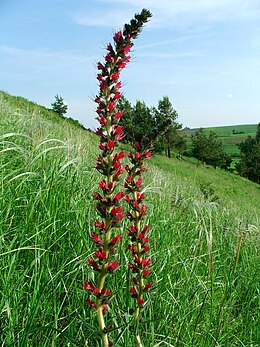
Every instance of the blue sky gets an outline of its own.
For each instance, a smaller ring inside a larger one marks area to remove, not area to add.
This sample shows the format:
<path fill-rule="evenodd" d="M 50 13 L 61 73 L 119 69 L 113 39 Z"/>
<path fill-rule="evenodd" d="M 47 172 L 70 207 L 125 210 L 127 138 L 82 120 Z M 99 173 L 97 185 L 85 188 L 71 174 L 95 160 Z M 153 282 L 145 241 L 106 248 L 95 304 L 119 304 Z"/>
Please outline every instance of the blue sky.
<path fill-rule="evenodd" d="M 150 106 L 157 106 L 158 100 L 167 94 L 179 115 L 178 120 L 185 126 L 192 127 L 258 123 L 260 118 L 260 0 L 36 0 L 0 0 L 0 89 L 15 95 L 19 95 L 50 108 L 56 94 L 61 95 L 68 105 L 68 116 L 74 117 L 91 129 L 96 126 L 95 116 L 95 105 L 92 98 L 98 91 L 95 66 L 105 52 L 104 48 L 107 43 L 111 42 L 112 34 L 144 7 L 152 11 L 153 17 L 135 43 L 132 60 L 123 75 L 125 97 L 133 103 L 138 99 Z"/>

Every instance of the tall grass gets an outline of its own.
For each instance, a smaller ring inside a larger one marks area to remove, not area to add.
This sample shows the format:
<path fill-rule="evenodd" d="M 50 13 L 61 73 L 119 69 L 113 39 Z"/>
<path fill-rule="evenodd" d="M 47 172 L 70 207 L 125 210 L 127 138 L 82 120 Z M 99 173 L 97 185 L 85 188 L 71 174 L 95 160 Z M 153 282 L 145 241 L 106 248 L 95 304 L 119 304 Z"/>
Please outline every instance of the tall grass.
<path fill-rule="evenodd" d="M 100 177 L 93 168 L 97 151 L 97 141 L 95 136 L 68 123 L 63 119 L 53 119 L 50 113 L 47 118 L 37 106 L 20 111 L 14 99 L 3 99 L 0 94 L 0 177 L 1 181 L 0 218 L 0 346 L 99 346 L 95 313 L 91 311 L 85 302 L 86 294 L 82 288 L 87 267 L 86 260 L 90 254 L 89 234 L 96 216 L 93 206 L 92 193 Z M 149 224 L 153 225 L 151 245 L 154 285 L 144 311 L 140 332 L 144 346 L 259 346 L 259 213 L 259 186 L 238 177 L 216 170 L 197 168 L 191 164 L 155 156 L 144 179 L 149 212 Z M 112 333 L 117 346 L 133 347 L 135 343 L 125 328 L 131 318 L 127 310 L 126 269 L 125 256 L 123 252 L 118 281 L 110 280 L 115 293 L 111 301 L 108 317 L 115 327 Z M 200 190 L 200 183 L 212 183 L 219 200 L 212 201 Z M 111 313 L 119 310 L 120 321 Z M 125 237 L 122 242 L 122 250 L 127 242 Z"/>

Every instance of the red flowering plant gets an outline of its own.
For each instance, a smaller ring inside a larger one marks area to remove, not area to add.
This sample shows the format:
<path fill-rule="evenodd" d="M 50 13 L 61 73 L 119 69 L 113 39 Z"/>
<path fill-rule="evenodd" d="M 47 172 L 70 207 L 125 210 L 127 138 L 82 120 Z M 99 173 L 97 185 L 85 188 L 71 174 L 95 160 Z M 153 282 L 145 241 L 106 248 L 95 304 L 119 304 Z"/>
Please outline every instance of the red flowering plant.
<path fill-rule="evenodd" d="M 132 256 L 132 260 L 129 264 L 129 267 L 132 271 L 132 285 L 130 289 L 131 296 L 136 299 L 136 303 L 134 311 L 134 319 L 137 324 L 140 308 L 143 307 L 145 301 L 144 294 L 152 287 L 152 283 L 149 280 L 151 260 L 147 255 L 149 248 L 149 238 L 146 233 L 149 229 L 149 225 L 144 223 L 144 219 L 147 213 L 147 205 L 144 203 L 145 195 L 142 189 L 143 180 L 141 174 L 147 170 L 144 167 L 144 161 L 152 156 L 150 148 L 142 150 L 140 145 L 137 141 L 135 144 L 135 152 L 128 155 L 131 165 L 126 165 L 127 176 L 124 185 L 126 193 L 124 198 L 127 202 L 129 206 L 129 210 L 126 214 L 130 221 L 130 225 L 128 231 L 130 242 L 128 248 Z"/>
<path fill-rule="evenodd" d="M 152 156 L 152 149 L 157 140 L 163 135 L 172 124 L 172 119 L 168 118 L 163 122 L 155 130 L 150 138 L 144 136 L 140 143 L 135 140 L 134 147 L 135 151 L 127 154 L 131 164 L 124 167 L 128 174 L 125 180 L 124 186 L 125 190 L 125 194 L 124 198 L 128 204 L 129 208 L 127 215 L 130 221 L 130 225 L 128 229 L 128 234 L 130 241 L 128 248 L 131 254 L 132 258 L 128 265 L 132 272 L 132 284 L 129 290 L 130 290 L 131 295 L 135 300 L 135 306 L 133 310 L 135 331 L 138 346 L 142 346 L 141 340 L 138 331 L 139 316 L 140 310 L 145 305 L 145 294 L 152 288 L 152 284 L 149 279 L 151 272 L 150 266 L 151 264 L 151 260 L 148 255 L 149 249 L 149 237 L 146 235 L 149 229 L 149 225 L 145 223 L 145 217 L 147 213 L 147 205 L 144 203 L 145 195 L 143 191 L 143 180 L 142 175 L 146 170 L 143 163 Z"/>
<path fill-rule="evenodd" d="M 117 103 L 121 96 L 120 88 L 123 86 L 119 79 L 122 71 L 130 60 L 129 53 L 133 45 L 132 39 L 136 39 L 143 26 L 152 15 L 148 10 L 143 9 L 140 14 L 136 14 L 129 24 L 125 24 L 123 32 L 120 30 L 113 35 L 114 45 L 108 44 L 104 63 L 99 62 L 97 65 L 99 72 L 97 76 L 100 91 L 94 100 L 98 104 L 96 111 L 98 115 L 97 119 L 101 125 L 96 132 L 100 139 L 99 148 L 101 151 L 97 159 L 96 169 L 105 177 L 99 183 L 100 192 L 96 192 L 92 195 L 96 201 L 95 206 L 100 218 L 95 223 L 96 231 L 90 235 L 97 248 L 92 257 L 87 260 L 96 275 L 94 281 L 89 280 L 83 287 L 91 294 L 87 299 L 87 303 L 97 311 L 98 322 L 101 330 L 103 346 L 110 346 L 108 336 L 109 327 L 106 327 L 104 317 L 112 290 L 105 288 L 106 275 L 114 272 L 119 265 L 119 261 L 115 259 L 115 249 L 122 236 L 114 232 L 114 229 L 118 228 L 123 217 L 123 213 L 121 201 L 124 196 L 122 191 L 117 191 L 118 182 L 123 171 L 123 167 L 121 162 L 124 157 L 124 151 L 116 152 L 116 148 L 123 136 L 123 128 L 118 122 L 123 115 L 123 111 L 117 109 Z"/>

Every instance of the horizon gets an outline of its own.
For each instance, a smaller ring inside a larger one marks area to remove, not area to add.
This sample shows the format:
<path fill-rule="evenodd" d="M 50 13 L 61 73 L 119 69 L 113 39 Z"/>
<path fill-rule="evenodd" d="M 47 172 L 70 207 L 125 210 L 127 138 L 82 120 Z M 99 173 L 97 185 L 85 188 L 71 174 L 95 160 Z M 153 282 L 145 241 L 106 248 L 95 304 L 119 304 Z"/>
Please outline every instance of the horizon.
<path fill-rule="evenodd" d="M 135 43 L 130 64 L 123 75 L 125 97 L 133 104 L 138 100 L 144 101 L 149 107 L 158 105 L 158 100 L 167 95 L 178 113 L 178 121 L 185 127 L 194 128 L 259 124 L 260 105 L 259 100 L 260 82 L 257 77 L 260 70 L 260 42 L 259 38 L 260 26 L 260 1 L 230 0 L 195 1 L 187 0 L 162 0 L 158 6 L 157 0 L 90 0 L 86 3 L 79 0 L 72 2 L 58 0 L 54 3 L 49 0 L 37 2 L 25 0 L 20 4 L 13 1 L 3 1 L 0 5 L 0 62 L 2 69 L 0 88 L 12 95 L 20 96 L 49 108 L 54 101 L 55 95 L 60 95 L 68 106 L 67 116 L 78 120 L 87 128 L 97 128 L 95 109 L 95 103 L 91 99 L 98 91 L 95 63 L 103 60 L 104 48 L 106 44 L 112 41 L 112 33 L 119 29 L 144 7 L 152 11 L 153 16 Z"/>

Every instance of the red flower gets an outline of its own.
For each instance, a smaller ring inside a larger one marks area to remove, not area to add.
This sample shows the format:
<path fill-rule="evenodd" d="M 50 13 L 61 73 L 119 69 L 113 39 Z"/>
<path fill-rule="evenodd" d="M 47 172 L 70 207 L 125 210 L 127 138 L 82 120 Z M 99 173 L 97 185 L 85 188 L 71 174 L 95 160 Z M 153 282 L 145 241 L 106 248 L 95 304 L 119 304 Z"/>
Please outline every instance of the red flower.
<path fill-rule="evenodd" d="M 132 231 L 130 232 L 137 233 L 138 231 L 135 226 L 132 225 L 128 228 Z"/>
<path fill-rule="evenodd" d="M 132 297 L 138 297 L 138 293 L 135 286 L 132 286 L 132 288 L 131 286 L 129 290 L 132 295 Z"/>
<path fill-rule="evenodd" d="M 107 230 L 106 224 L 105 221 L 100 222 L 98 221 L 95 222 L 95 227 L 97 227 L 105 231 Z"/>
<path fill-rule="evenodd" d="M 119 265 L 119 261 L 118 260 L 116 261 L 110 262 L 107 264 L 107 268 L 109 272 L 113 272 L 118 266 Z"/>
<path fill-rule="evenodd" d="M 113 38 L 116 43 L 118 43 L 122 40 L 123 36 L 122 35 L 122 31 L 120 30 L 118 31 L 114 34 Z"/>
<path fill-rule="evenodd" d="M 141 177 L 139 177 L 136 183 L 136 187 L 141 188 L 142 184 L 142 180 L 143 181 Z"/>
<path fill-rule="evenodd" d="M 112 102 L 109 102 L 108 107 L 107 105 L 107 109 L 110 113 L 116 106 L 116 104 Z"/>
<path fill-rule="evenodd" d="M 92 282 L 93 281 L 88 281 L 88 282 L 84 284 L 83 288 L 86 290 L 92 291 L 95 287 L 94 286 Z"/>
<path fill-rule="evenodd" d="M 122 86 L 122 82 L 120 81 L 116 83 L 114 87 L 116 88 L 114 89 L 120 89 Z"/>
<path fill-rule="evenodd" d="M 107 50 L 114 54 L 114 51 L 112 46 L 110 42 L 107 46 Z"/>
<path fill-rule="evenodd" d="M 124 151 L 122 151 L 116 154 L 115 155 L 113 159 L 113 160 L 117 161 L 123 159 L 125 155 Z"/>
<path fill-rule="evenodd" d="M 131 49 L 131 45 L 128 45 L 123 47 L 123 52 L 124 54 L 128 54 L 129 53 Z"/>
<path fill-rule="evenodd" d="M 144 299 L 143 299 L 139 297 L 137 300 L 139 306 L 142 306 L 144 302 Z"/>
<path fill-rule="evenodd" d="M 135 141 L 135 149 L 138 151 L 142 150 L 141 149 L 140 143 L 137 141 Z"/>
<path fill-rule="evenodd" d="M 100 293 L 98 288 L 94 288 L 92 292 L 94 296 L 99 296 Z"/>
<path fill-rule="evenodd" d="M 106 260 L 107 257 L 106 252 L 103 251 L 102 248 L 100 248 L 96 251 L 94 252 L 96 253 L 94 253 L 97 258 L 101 260 Z"/>
<path fill-rule="evenodd" d="M 139 281 L 135 278 L 137 277 L 133 277 L 132 280 L 132 281 L 135 285 L 139 285 Z"/>
<path fill-rule="evenodd" d="M 100 88 L 103 92 L 105 90 L 107 86 L 105 81 L 102 81 L 100 84 Z"/>
<path fill-rule="evenodd" d="M 145 153 L 145 157 L 148 158 L 150 158 L 152 156 L 152 152 L 150 151 L 149 151 Z"/>
<path fill-rule="evenodd" d="M 149 246 L 145 246 L 143 249 L 142 253 L 147 253 L 145 252 L 149 251 Z"/>
<path fill-rule="evenodd" d="M 122 207 L 120 206 L 116 207 L 115 207 L 111 210 L 110 214 L 111 212 L 111 215 L 115 215 L 114 216 L 120 213 L 122 213 Z"/>
<path fill-rule="evenodd" d="M 99 187 L 103 190 L 107 190 L 106 180 L 105 182 L 105 180 L 101 180 L 99 184 Z"/>
<path fill-rule="evenodd" d="M 138 210 L 139 208 L 139 203 L 136 201 L 134 201 L 133 204 L 134 209 Z"/>
<path fill-rule="evenodd" d="M 115 72 L 111 74 L 110 79 L 113 81 L 117 80 L 120 76 L 120 73 L 119 72 Z"/>
<path fill-rule="evenodd" d="M 89 258 L 88 262 L 91 267 L 92 265 L 93 269 L 94 269 L 98 271 L 101 271 L 101 269 L 97 264 L 93 258 Z"/>
<path fill-rule="evenodd" d="M 129 202 L 128 203 L 132 200 L 129 195 L 127 195 L 124 197 L 125 201 Z"/>
<path fill-rule="evenodd" d="M 145 225 L 142 230 L 142 233 L 147 233 L 145 232 L 149 229 L 149 225 Z"/>
<path fill-rule="evenodd" d="M 109 150 L 113 150 L 115 145 L 115 142 L 111 140 L 108 140 L 107 146 Z"/>
<path fill-rule="evenodd" d="M 99 106 L 96 110 L 96 111 L 99 115 L 103 114 L 103 111 Z M 96 119 L 98 119 L 97 117 Z"/>
<path fill-rule="evenodd" d="M 105 57 L 106 62 L 111 63 L 115 62 L 114 61 L 114 58 L 112 57 L 110 53 L 108 53 Z"/>
<path fill-rule="evenodd" d="M 91 236 L 92 240 L 96 243 L 100 245 L 104 244 L 103 243 L 103 242 L 99 235 L 95 233 L 92 233 Z"/>
<path fill-rule="evenodd" d="M 121 239 L 121 235 L 119 234 L 117 235 L 113 238 L 112 239 L 109 244 L 109 246 L 113 246 Z"/>
<path fill-rule="evenodd" d="M 117 135 L 121 134 L 123 131 L 123 126 L 119 125 L 114 129 L 114 134 Z"/>
<path fill-rule="evenodd" d="M 106 118 L 105 117 L 101 117 L 99 120 L 100 124 L 103 126 L 107 125 L 106 124 Z"/>
<path fill-rule="evenodd" d="M 126 181 L 130 183 L 133 181 L 132 177 L 131 176 L 127 176 Z"/>
<path fill-rule="evenodd" d="M 147 207 L 146 205 L 143 205 L 140 210 L 139 213 L 140 218 L 141 216 L 146 215 L 146 211 Z"/>
<path fill-rule="evenodd" d="M 149 242 L 151 240 L 147 237 L 144 237 L 142 240 L 143 244 L 145 244 Z"/>
<path fill-rule="evenodd" d="M 115 161 L 113 167 L 114 170 L 117 170 L 121 168 L 121 164 L 120 161 Z"/>
<path fill-rule="evenodd" d="M 114 95 L 113 100 L 117 100 L 120 99 L 121 95 L 121 93 L 120 92 L 116 92 Z M 114 116 L 114 118 L 115 118 L 115 117 Z"/>
<path fill-rule="evenodd" d="M 99 81 L 103 81 L 104 80 L 104 76 L 101 75 L 103 74 L 97 74 L 97 78 Z"/>
<path fill-rule="evenodd" d="M 124 193 L 123 192 L 119 192 L 113 197 L 113 201 L 115 201 L 115 202 L 123 198 L 124 197 Z"/>
<path fill-rule="evenodd" d="M 98 62 L 97 66 L 98 70 L 105 70 L 105 69 L 104 65 L 100 62 Z"/>
<path fill-rule="evenodd" d="M 147 258 L 146 258 L 142 260 L 142 263 L 144 266 L 145 267 L 149 266 L 151 264 L 151 260 Z"/>
<path fill-rule="evenodd" d="M 121 59 L 122 60 L 118 60 L 117 64 L 117 68 L 120 69 L 122 69 L 126 67 L 127 62 L 125 60 Z"/>
<path fill-rule="evenodd" d="M 144 291 L 148 291 L 152 286 L 152 283 L 147 283 L 144 288 Z"/>
<path fill-rule="evenodd" d="M 128 249 L 133 252 L 136 253 L 137 250 L 136 247 L 132 244 L 128 246 Z"/>
<path fill-rule="evenodd" d="M 114 119 L 120 119 L 124 113 L 124 112 L 120 110 L 114 115 Z"/>
<path fill-rule="evenodd" d="M 92 300 L 91 301 L 88 297 L 86 300 L 86 301 L 90 306 L 96 309 L 97 309 L 97 307 L 96 303 Z"/>

